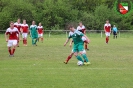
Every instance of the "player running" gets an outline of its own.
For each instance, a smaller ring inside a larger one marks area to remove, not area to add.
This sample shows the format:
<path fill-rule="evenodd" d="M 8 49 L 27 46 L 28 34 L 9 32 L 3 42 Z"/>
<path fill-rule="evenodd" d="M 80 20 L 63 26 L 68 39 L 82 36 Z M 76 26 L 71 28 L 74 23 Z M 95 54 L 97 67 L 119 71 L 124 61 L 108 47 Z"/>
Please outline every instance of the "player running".
<path fill-rule="evenodd" d="M 43 27 L 41 23 L 40 22 L 38 28 L 37 26 L 38 30 L 38 40 L 39 42 L 39 38 L 43 44 Z"/>
<path fill-rule="evenodd" d="M 28 24 L 26 24 L 26 20 L 23 20 L 23 24 L 21 26 L 21 30 L 23 41 L 23 45 L 26 46 L 27 46 L 27 42 L 28 30 Z"/>
<path fill-rule="evenodd" d="M 84 25 L 83 26 L 82 22 L 80 22 L 78 28 L 77 26 L 77 30 L 83 33 L 84 35 L 86 33 L 86 29 Z M 88 48 L 88 46 L 87 44 L 89 43 L 84 43 L 85 46 L 84 46 L 86 50 L 90 50 Z"/>
<path fill-rule="evenodd" d="M 111 31 L 111 23 L 110 25 L 109 20 L 107 20 L 104 26 L 104 29 L 106 37 L 106 44 L 108 44 Z"/>
<path fill-rule="evenodd" d="M 19 37 L 19 32 L 17 28 L 15 27 L 14 26 L 14 22 L 11 21 L 10 23 L 10 27 L 6 30 L 5 35 L 6 40 L 9 54 L 11 54 L 8 56 L 13 57 L 14 56 L 15 48 L 16 50 L 17 40 L 18 39 L 17 34 Z"/>
<path fill-rule="evenodd" d="M 74 43 L 73 50 L 74 54 L 78 60 L 83 62 L 85 65 L 89 65 L 90 63 L 86 55 L 83 51 L 84 51 L 83 44 L 84 44 L 82 38 L 82 37 L 86 37 L 84 38 L 88 39 L 87 36 L 80 32 L 81 31 L 75 30 L 76 29 L 72 26 L 69 27 L 69 28 L 71 32 L 72 32 L 74 33 L 70 36 L 69 36 L 64 45 L 65 47 L 68 42 L 69 42 L 70 38 L 72 38 Z M 80 53 L 86 62 L 84 62 L 80 56 L 77 54 Z"/>
<path fill-rule="evenodd" d="M 116 26 L 114 24 L 113 29 L 113 36 L 114 34 L 113 38 L 115 39 L 116 38 L 117 40 L 117 31 L 118 31 Z"/>
<path fill-rule="evenodd" d="M 22 20 L 18 19 L 17 22 L 14 23 L 14 28 L 15 26 L 18 30 L 20 35 L 21 32 L 20 29 L 21 28 L 21 24 L 20 21 Z M 19 42 L 21 39 L 17 34 L 18 39 L 17 40 L 17 45 L 19 48 Z"/>
<path fill-rule="evenodd" d="M 67 64 L 74 54 L 73 49 L 72 49 L 71 53 L 70 53 L 64 62 L 66 64 Z M 82 41 L 88 43 L 90 43 L 90 40 L 89 40 L 84 37 L 82 37 Z M 69 34 L 69 36 L 72 36 L 73 34 L 74 33 L 70 31 Z M 71 41 L 69 46 L 71 47 L 73 42 L 74 41 Z M 84 48 L 83 52 L 86 53 L 85 49 Z"/>
<path fill-rule="evenodd" d="M 33 45 L 37 46 L 36 41 L 37 43 L 38 38 L 37 25 L 36 26 L 35 21 L 32 21 L 32 25 L 30 27 L 30 32 L 32 40 L 32 45 Z"/>

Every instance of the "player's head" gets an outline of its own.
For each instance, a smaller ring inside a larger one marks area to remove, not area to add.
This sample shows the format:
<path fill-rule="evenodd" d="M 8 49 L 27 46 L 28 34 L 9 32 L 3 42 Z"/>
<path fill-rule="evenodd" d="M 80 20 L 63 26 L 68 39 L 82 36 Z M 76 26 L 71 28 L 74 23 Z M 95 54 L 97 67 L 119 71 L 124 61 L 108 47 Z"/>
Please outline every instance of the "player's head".
<path fill-rule="evenodd" d="M 21 19 L 20 21 L 20 18 L 18 18 L 17 23 L 20 23 Z"/>
<path fill-rule="evenodd" d="M 83 25 L 82 22 L 79 22 L 79 26 L 82 26 Z"/>
<path fill-rule="evenodd" d="M 115 24 L 114 27 L 116 27 Z"/>
<path fill-rule="evenodd" d="M 32 25 L 35 25 L 35 21 L 32 21 Z"/>
<path fill-rule="evenodd" d="M 106 20 L 106 23 L 109 23 L 109 20 Z"/>
<path fill-rule="evenodd" d="M 40 21 L 39 26 L 41 26 L 41 22 Z"/>
<path fill-rule="evenodd" d="M 72 25 L 70 25 L 69 28 L 70 31 L 74 32 L 75 30 L 74 26 Z"/>
<path fill-rule="evenodd" d="M 23 24 L 26 24 L 26 20 L 23 20 Z"/>
<path fill-rule="evenodd" d="M 12 21 L 10 21 L 10 28 L 14 28 L 14 22 Z"/>

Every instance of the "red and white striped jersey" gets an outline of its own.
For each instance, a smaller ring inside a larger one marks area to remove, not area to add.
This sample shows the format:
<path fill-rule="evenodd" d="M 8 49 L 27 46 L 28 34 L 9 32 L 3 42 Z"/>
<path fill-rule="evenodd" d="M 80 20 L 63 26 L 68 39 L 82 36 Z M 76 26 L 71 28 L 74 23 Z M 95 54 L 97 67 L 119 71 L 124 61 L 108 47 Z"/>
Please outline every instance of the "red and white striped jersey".
<path fill-rule="evenodd" d="M 110 32 L 111 30 L 111 24 L 109 22 L 107 25 L 107 22 L 104 26 L 104 28 L 106 32 Z"/>
<path fill-rule="evenodd" d="M 42 34 L 43 32 L 43 26 L 39 26 L 37 27 L 38 31 L 38 34 Z"/>
<path fill-rule="evenodd" d="M 28 24 L 23 24 L 21 26 L 23 34 L 24 33 L 28 33 Z"/>
<path fill-rule="evenodd" d="M 79 31 L 83 33 L 84 35 L 86 28 L 85 30 L 85 26 L 83 24 L 82 26 L 78 26 L 77 29 Z"/>
<path fill-rule="evenodd" d="M 13 29 L 9 28 L 7 29 L 5 34 L 8 35 L 9 35 L 9 40 L 17 40 L 18 39 L 17 34 L 19 34 L 19 32 L 17 28 L 15 26 Z"/>
<path fill-rule="evenodd" d="M 16 27 L 20 33 L 21 23 L 15 22 L 14 25 L 14 27 Z"/>

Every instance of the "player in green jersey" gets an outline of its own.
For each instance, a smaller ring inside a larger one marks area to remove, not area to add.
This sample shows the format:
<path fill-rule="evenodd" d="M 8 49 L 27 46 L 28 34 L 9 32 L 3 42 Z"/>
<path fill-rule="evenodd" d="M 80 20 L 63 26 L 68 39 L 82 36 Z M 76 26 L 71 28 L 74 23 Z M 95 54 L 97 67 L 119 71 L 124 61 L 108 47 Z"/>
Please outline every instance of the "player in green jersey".
<path fill-rule="evenodd" d="M 89 65 L 90 63 L 86 55 L 87 54 L 83 52 L 84 50 L 84 46 L 83 48 L 84 41 L 83 43 L 82 37 L 86 37 L 84 38 L 88 39 L 88 37 L 79 31 L 77 30 L 72 26 L 69 27 L 69 28 L 71 32 L 72 32 L 74 33 L 70 36 L 69 36 L 64 45 L 65 47 L 68 42 L 69 42 L 70 38 L 72 38 L 74 43 L 73 50 L 74 54 L 78 60 L 83 62 L 85 65 Z M 82 56 L 83 57 L 86 62 L 83 61 L 81 57 Z M 81 56 L 79 55 L 80 53 L 81 55 Z"/>
<path fill-rule="evenodd" d="M 35 25 L 35 21 L 32 21 L 32 25 L 30 27 L 30 32 L 32 40 L 32 45 L 36 45 L 37 47 L 36 41 L 37 43 L 38 38 L 37 25 Z"/>

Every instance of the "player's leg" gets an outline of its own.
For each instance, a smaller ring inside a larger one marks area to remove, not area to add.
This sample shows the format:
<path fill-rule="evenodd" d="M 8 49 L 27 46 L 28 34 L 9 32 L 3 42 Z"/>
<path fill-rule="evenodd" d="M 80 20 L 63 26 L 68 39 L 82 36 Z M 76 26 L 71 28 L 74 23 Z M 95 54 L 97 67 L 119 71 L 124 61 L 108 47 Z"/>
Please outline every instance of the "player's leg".
<path fill-rule="evenodd" d="M 8 48 L 9 56 L 13 55 L 12 54 L 12 49 L 11 51 L 12 44 L 12 40 L 8 40 L 7 46 Z"/>
<path fill-rule="evenodd" d="M 25 37 L 24 33 L 22 33 L 23 43 L 24 46 L 25 44 Z"/>
<path fill-rule="evenodd" d="M 82 56 L 78 55 L 78 52 L 75 52 L 74 55 L 76 56 L 77 60 L 82 61 L 84 64 L 84 62 L 81 57 Z"/>
<path fill-rule="evenodd" d="M 17 40 L 13 40 L 13 46 L 12 51 L 12 55 L 13 57 L 16 49 L 17 44 Z"/>
<path fill-rule="evenodd" d="M 86 52 L 84 52 L 84 49 L 82 44 L 79 44 L 78 49 L 79 52 L 82 56 L 86 62 L 83 64 L 87 65 L 90 64 L 89 59 L 87 57 Z"/>
<path fill-rule="evenodd" d="M 90 43 L 90 39 L 86 39 L 85 37 L 82 37 L 83 42 L 84 40 L 84 45 L 86 46 L 84 46 L 86 50 L 89 50 L 88 47 L 87 43 L 88 45 Z"/>
<path fill-rule="evenodd" d="M 43 34 L 41 34 L 41 41 L 43 44 Z"/>
<path fill-rule="evenodd" d="M 27 46 L 27 35 L 29 34 L 25 33 L 24 34 L 24 45 Z"/>
<path fill-rule="evenodd" d="M 78 44 L 75 45 L 74 43 L 73 50 L 75 57 L 76 55 L 77 60 L 84 62 L 80 56 L 79 54 L 78 56 L 78 51 L 79 53 L 78 48 Z"/>
<path fill-rule="evenodd" d="M 66 65 L 72 57 L 74 53 L 72 51 L 69 56 L 68 56 L 64 62 Z"/>
<path fill-rule="evenodd" d="M 109 38 L 109 33 L 107 31 L 106 36 L 106 44 L 108 44 Z"/>

